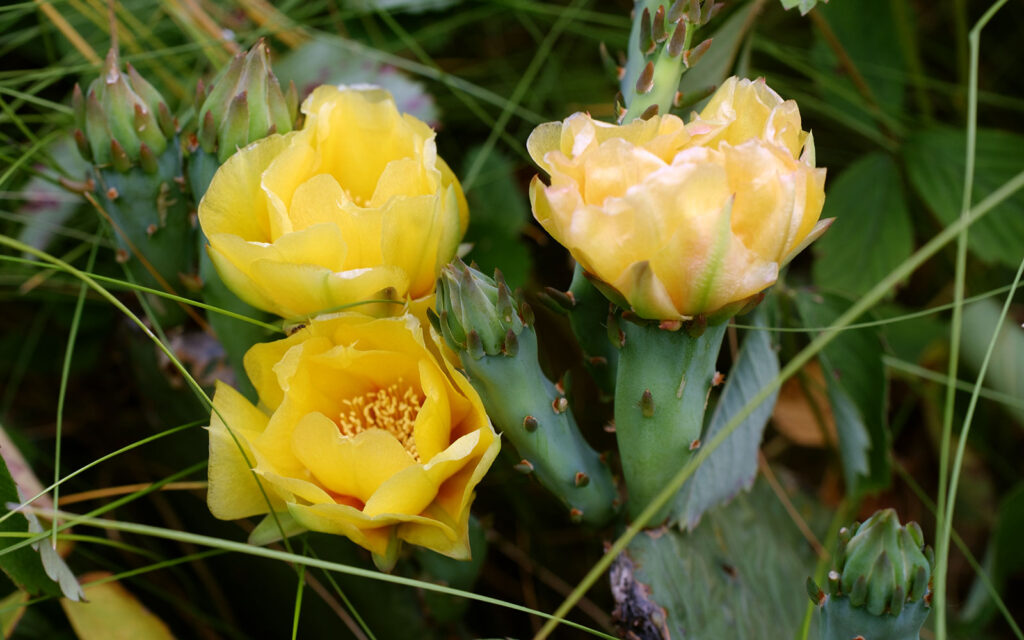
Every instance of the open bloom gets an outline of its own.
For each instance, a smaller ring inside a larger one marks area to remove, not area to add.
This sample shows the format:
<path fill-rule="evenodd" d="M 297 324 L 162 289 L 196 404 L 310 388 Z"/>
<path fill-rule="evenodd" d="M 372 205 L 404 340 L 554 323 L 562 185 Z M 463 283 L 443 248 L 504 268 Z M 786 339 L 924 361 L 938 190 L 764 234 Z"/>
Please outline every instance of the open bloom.
<path fill-rule="evenodd" d="M 541 124 L 531 135 L 527 146 L 535 162 L 550 176 L 550 186 L 535 177 L 529 190 L 535 218 L 613 298 L 645 318 L 666 320 L 733 311 L 776 281 L 779 268 L 828 226 L 818 222 L 824 199 L 825 170 L 814 168 L 813 139 L 800 129 L 799 113 L 793 101 L 784 101 L 762 82 L 730 80 L 713 96 L 707 108 L 689 124 L 671 114 L 618 126 L 596 121 L 579 112 L 562 122 Z"/>
<path fill-rule="evenodd" d="M 300 317 L 381 296 L 418 299 L 431 295 L 439 269 L 451 260 L 468 222 L 468 212 L 463 192 L 450 168 L 437 156 L 433 130 L 416 118 L 399 113 L 389 93 L 377 88 L 355 89 L 321 85 L 301 105 L 307 119 L 301 130 L 264 138 L 236 152 L 217 171 L 199 207 L 199 219 L 208 240 L 210 256 L 226 285 L 249 304 L 284 317 Z"/>
<path fill-rule="evenodd" d="M 437 344 L 426 345 L 420 323 L 412 316 L 377 318 L 351 313 L 323 315 L 285 339 L 253 346 L 245 358 L 246 371 L 259 392 L 260 404 L 257 409 L 229 385 L 218 384 L 211 418 L 208 505 L 216 517 L 228 520 L 283 510 L 307 529 L 344 535 L 379 556 L 389 558 L 402 540 L 460 559 L 469 558 L 468 519 L 475 488 L 498 452 L 499 442 L 478 396 L 466 379 L 437 354 Z M 260 491 L 250 469 L 261 479 L 267 497 Z"/>

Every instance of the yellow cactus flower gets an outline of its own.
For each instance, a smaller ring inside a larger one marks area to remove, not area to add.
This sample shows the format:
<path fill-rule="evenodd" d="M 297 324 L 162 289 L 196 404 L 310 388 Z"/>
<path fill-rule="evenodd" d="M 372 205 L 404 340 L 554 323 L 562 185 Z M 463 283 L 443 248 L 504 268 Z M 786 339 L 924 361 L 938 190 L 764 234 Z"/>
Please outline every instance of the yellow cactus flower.
<path fill-rule="evenodd" d="M 224 520 L 285 511 L 306 529 L 343 535 L 380 557 L 393 557 L 398 541 L 406 541 L 461 560 L 469 558 L 468 519 L 475 488 L 491 465 L 501 445 L 479 398 L 466 379 L 439 355 L 436 335 L 427 343 L 420 323 L 412 315 L 375 319 L 355 312 L 323 315 L 284 339 L 254 346 L 245 356 L 245 367 L 259 394 L 259 407 L 254 406 L 230 386 L 218 383 L 211 417 L 208 504 L 213 515 Z M 258 476 L 266 492 L 261 492 L 252 471 Z"/>
<path fill-rule="evenodd" d="M 249 304 L 287 318 L 302 317 L 371 298 L 421 299 L 432 294 L 439 269 L 451 260 L 468 223 L 468 208 L 457 178 L 436 152 L 435 133 L 426 124 L 409 115 L 399 113 L 390 94 L 381 89 L 320 86 L 301 105 L 307 119 L 301 130 L 264 138 L 236 152 L 217 171 L 199 207 L 199 220 L 209 243 L 209 254 L 226 285 Z"/>
<path fill-rule="evenodd" d="M 703 113 L 686 125 L 672 114 L 617 126 L 592 120 L 589 115 L 577 113 L 562 122 L 541 124 L 531 135 L 527 146 L 534 161 L 550 176 L 550 186 L 535 177 L 529 190 L 535 219 L 561 243 L 611 297 L 647 319 L 676 320 L 706 314 L 734 312 L 777 279 L 779 269 L 828 226 L 818 222 L 824 200 L 825 169 L 814 168 L 813 139 L 801 129 L 796 103 L 784 102 L 763 83 L 729 80 L 715 95 Z"/>

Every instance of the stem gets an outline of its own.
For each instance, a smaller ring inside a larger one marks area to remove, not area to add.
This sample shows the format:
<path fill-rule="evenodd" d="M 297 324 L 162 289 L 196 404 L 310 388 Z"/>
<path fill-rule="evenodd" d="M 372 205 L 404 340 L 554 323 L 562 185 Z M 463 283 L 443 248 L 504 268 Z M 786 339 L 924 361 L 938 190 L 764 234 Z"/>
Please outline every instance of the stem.
<path fill-rule="evenodd" d="M 950 355 L 947 375 L 950 382 L 946 394 L 940 456 L 940 471 L 936 518 L 938 530 L 934 579 L 934 602 L 936 618 L 935 632 L 937 640 L 946 640 L 947 634 L 946 615 L 946 587 L 951 519 L 946 513 L 949 456 L 952 433 L 953 412 L 955 405 L 955 381 L 957 377 L 961 332 L 967 245 L 967 228 L 965 224 L 958 237 L 954 293 L 954 306 L 951 324 Z M 967 136 L 964 180 L 960 220 L 968 218 L 973 191 L 977 121 L 977 93 L 981 30 L 1007 0 L 997 0 L 976 23 L 969 34 L 970 58 L 968 93 Z"/>

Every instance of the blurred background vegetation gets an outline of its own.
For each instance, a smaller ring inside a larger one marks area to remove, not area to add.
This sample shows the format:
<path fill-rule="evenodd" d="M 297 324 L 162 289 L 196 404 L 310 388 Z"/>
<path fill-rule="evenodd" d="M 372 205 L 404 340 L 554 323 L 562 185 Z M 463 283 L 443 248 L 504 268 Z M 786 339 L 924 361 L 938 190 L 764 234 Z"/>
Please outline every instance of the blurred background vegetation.
<path fill-rule="evenodd" d="M 192 98 L 197 80 L 209 81 L 234 53 L 266 37 L 279 79 L 296 83 L 301 97 L 319 83 L 379 83 L 393 91 L 400 107 L 438 127 L 438 149 L 462 180 L 472 209 L 468 258 L 522 286 L 538 313 L 545 369 L 554 379 L 568 372 L 579 422 L 599 451 L 614 448 L 604 426 L 612 415 L 581 363 L 566 321 L 537 297 L 544 287 L 567 288 L 572 273 L 568 255 L 531 220 L 525 189 L 535 170 L 523 146 L 533 126 L 583 110 L 611 121 L 619 52 L 627 47 L 629 0 L 284 0 L 133 0 L 115 4 L 121 55 L 162 91 L 185 129 L 195 126 Z M 763 76 L 783 97 L 796 99 L 828 176 L 824 217 L 838 217 L 829 233 L 793 264 L 765 303 L 782 361 L 808 342 L 806 327 L 822 327 L 959 214 L 964 164 L 968 61 L 967 31 L 990 3 L 971 0 L 833 0 L 803 16 L 773 0 L 736 0 L 709 27 L 716 37 L 709 53 L 683 81 L 684 97 L 697 102 L 726 75 Z M 241 541 L 245 524 L 218 522 L 208 515 L 204 495 L 207 411 L 138 328 L 91 291 L 77 317 L 80 284 L 69 275 L 8 259 L 21 257 L 6 249 L 0 262 L 0 422 L 7 437 L 45 487 L 54 475 L 58 399 L 62 398 L 60 467 L 66 474 L 123 446 L 183 424 L 193 426 L 98 465 L 62 486 L 60 507 L 83 512 L 129 495 L 108 517 Z M 912 275 L 873 312 L 874 325 L 850 332 L 783 388 L 762 449 L 772 483 L 742 499 L 762 526 L 787 531 L 806 565 L 786 566 L 783 553 L 760 576 L 787 606 L 774 637 L 796 637 L 806 606 L 802 579 L 814 571 L 814 544 L 826 543 L 833 513 L 862 518 L 879 506 L 896 506 L 903 520 L 918 520 L 932 541 L 948 355 L 955 249 L 951 244 Z M 960 425 L 988 341 L 1001 330 L 970 435 L 954 525 L 962 544 L 951 552 L 949 585 L 954 638 L 1018 638 L 977 573 L 983 566 L 1010 613 L 1024 613 L 1024 549 L 1016 537 L 1024 521 L 1024 305 L 1019 294 L 1003 327 L 997 327 L 999 309 L 1024 253 L 1024 195 L 1014 195 L 969 231 L 965 310 L 955 425 Z M 70 90 L 95 78 L 111 41 L 108 6 L 99 0 L 42 0 L 0 5 L 0 232 L 84 268 L 95 245 L 94 273 L 124 280 L 111 237 L 93 207 L 61 184 L 83 178 L 85 167 L 71 140 Z M 140 573 L 119 582 L 180 637 L 221 638 L 286 637 L 293 625 L 297 572 L 282 563 L 113 531 L 83 531 L 99 539 L 75 541 L 66 561 L 75 572 Z M 411 552 L 395 573 L 459 588 L 552 612 L 617 531 L 588 531 L 570 524 L 556 501 L 512 468 L 514 452 L 506 451 L 477 492 L 474 561 L 463 566 L 427 552 Z M 499 607 L 362 578 L 309 571 L 299 628 L 300 637 L 454 638 L 531 635 L 540 619 Z M 984 31 L 979 68 L 975 203 L 1024 168 L 1023 3 L 1010 2 Z M 21 607 L 16 594 L 0 606 L 8 637 L 77 638 L 55 597 Z M 165 336 L 175 353 L 204 385 L 231 373 L 217 344 L 189 323 Z M 729 586 L 736 546 L 680 579 L 683 596 L 722 587 L 756 601 L 758 592 Z M 363 552 L 345 540 L 311 534 L 293 543 L 296 551 L 356 566 L 373 566 Z M 571 618 L 613 634 L 614 600 L 602 582 Z M 65 391 L 61 382 L 69 335 L 76 338 Z M 121 288 L 118 298 L 139 310 L 137 295 Z M 742 526 L 726 515 L 707 526 Z M 861 442 L 839 450 L 836 436 Z M 563 627 L 556 637 L 583 635 Z"/>

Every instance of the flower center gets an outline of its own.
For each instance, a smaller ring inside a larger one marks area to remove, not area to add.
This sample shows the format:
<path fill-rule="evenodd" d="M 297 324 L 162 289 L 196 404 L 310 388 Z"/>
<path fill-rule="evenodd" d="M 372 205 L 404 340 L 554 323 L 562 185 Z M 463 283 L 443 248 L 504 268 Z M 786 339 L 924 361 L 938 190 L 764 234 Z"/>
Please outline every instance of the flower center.
<path fill-rule="evenodd" d="M 357 397 L 342 400 L 343 407 L 338 422 L 340 432 L 346 436 L 354 436 L 361 432 L 371 428 L 382 429 L 389 432 L 397 439 L 416 461 L 420 462 L 413 433 L 414 423 L 424 400 L 416 390 L 399 381 L 385 388 L 369 392 Z"/>

